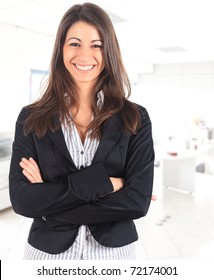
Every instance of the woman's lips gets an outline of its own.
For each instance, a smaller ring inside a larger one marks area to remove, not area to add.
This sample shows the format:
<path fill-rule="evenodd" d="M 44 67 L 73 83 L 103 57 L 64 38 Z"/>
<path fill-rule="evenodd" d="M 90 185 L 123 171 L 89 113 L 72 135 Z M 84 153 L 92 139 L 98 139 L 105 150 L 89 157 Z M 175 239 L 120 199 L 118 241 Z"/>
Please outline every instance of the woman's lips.
<path fill-rule="evenodd" d="M 95 65 L 86 65 L 74 64 L 76 68 L 82 71 L 87 71 L 91 70 L 94 66 Z"/>

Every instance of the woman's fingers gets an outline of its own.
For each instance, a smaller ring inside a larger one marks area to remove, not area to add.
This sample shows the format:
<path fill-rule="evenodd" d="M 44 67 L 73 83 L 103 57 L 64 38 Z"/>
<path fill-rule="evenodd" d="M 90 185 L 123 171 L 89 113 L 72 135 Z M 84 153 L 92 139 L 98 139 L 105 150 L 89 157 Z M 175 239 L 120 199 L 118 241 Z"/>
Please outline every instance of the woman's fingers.
<path fill-rule="evenodd" d="M 152 195 L 152 196 L 151 200 L 154 201 L 156 201 L 157 200 L 157 196 L 156 195 Z"/>
<path fill-rule="evenodd" d="M 39 169 L 39 168 L 35 160 L 31 157 L 30 156 L 29 160 L 38 171 Z"/>
<path fill-rule="evenodd" d="M 123 187 L 124 183 L 124 179 L 122 178 L 109 177 L 109 179 L 110 179 L 114 189 L 114 191 L 118 191 Z"/>
<path fill-rule="evenodd" d="M 25 170 L 24 171 L 24 168 L 22 172 L 25 177 L 32 183 L 36 183 L 36 179 L 29 173 Z"/>
<path fill-rule="evenodd" d="M 22 162 L 21 160 L 20 165 L 25 172 L 26 175 L 26 172 L 33 177 L 37 176 L 36 175 L 36 172 L 38 172 L 38 170 L 36 170 L 32 163 L 28 160 L 24 159 L 22 159 Z"/>
<path fill-rule="evenodd" d="M 23 171 L 23 175 L 32 183 L 38 183 L 43 182 L 40 172 L 40 170 L 37 164 L 33 159 L 34 158 L 29 158 L 29 160 L 23 157 L 20 163 L 21 168 L 22 166 Z"/>

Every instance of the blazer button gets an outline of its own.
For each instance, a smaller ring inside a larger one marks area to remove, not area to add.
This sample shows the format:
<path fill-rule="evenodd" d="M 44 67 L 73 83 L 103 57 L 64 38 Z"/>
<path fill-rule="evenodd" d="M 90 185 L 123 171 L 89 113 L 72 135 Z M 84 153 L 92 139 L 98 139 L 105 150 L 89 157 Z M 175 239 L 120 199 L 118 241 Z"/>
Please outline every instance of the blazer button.
<path fill-rule="evenodd" d="M 80 154 L 83 155 L 84 153 L 84 151 L 81 151 Z"/>

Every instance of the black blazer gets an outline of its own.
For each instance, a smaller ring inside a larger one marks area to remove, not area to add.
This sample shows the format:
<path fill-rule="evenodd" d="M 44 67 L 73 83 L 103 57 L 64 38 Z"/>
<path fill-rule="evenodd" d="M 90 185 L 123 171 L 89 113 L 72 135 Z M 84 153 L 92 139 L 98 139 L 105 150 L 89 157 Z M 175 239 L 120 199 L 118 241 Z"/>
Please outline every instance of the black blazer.
<path fill-rule="evenodd" d="M 88 225 L 92 235 L 102 246 L 117 247 L 126 245 L 136 241 L 138 237 L 133 220 L 146 215 L 150 204 L 152 192 L 154 154 L 150 119 L 145 108 L 139 106 L 142 118 L 142 126 L 134 136 L 124 132 L 119 113 L 115 115 L 104 124 L 102 136 L 91 166 L 77 170 L 67 149 L 61 128 L 54 133 L 50 131 L 40 139 L 32 133 L 27 136 L 23 135 L 23 122 L 29 112 L 23 107 L 17 121 L 9 176 L 10 198 L 15 212 L 24 216 L 34 218 L 27 241 L 34 247 L 51 254 L 56 254 L 67 250 L 73 243 L 78 233 L 79 225 Z M 33 157 L 39 166 L 45 183 L 30 183 L 22 173 L 22 168 L 18 165 L 22 157 Z M 125 179 L 125 186 L 119 191 L 115 193 L 109 177 L 121 177 Z"/>

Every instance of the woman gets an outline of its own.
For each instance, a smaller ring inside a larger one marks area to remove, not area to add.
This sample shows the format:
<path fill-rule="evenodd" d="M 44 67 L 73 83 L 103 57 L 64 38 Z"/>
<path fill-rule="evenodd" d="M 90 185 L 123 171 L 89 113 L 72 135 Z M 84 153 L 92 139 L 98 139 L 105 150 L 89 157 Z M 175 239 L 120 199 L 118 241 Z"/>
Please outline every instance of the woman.
<path fill-rule="evenodd" d="M 126 95 L 130 96 L 130 84 L 122 62 L 119 46 L 110 18 L 101 8 L 93 4 L 87 3 L 81 5 L 75 5 L 68 10 L 63 17 L 58 29 L 50 69 L 50 74 L 47 87 L 42 97 L 37 101 L 23 108 L 17 120 L 9 178 L 10 184 L 10 197 L 15 212 L 24 216 L 34 218 L 30 231 L 24 259 L 134 259 L 134 243 L 138 238 L 133 220 L 146 215 L 152 196 L 154 151 L 151 130 L 151 123 L 146 109 L 127 100 Z"/>

